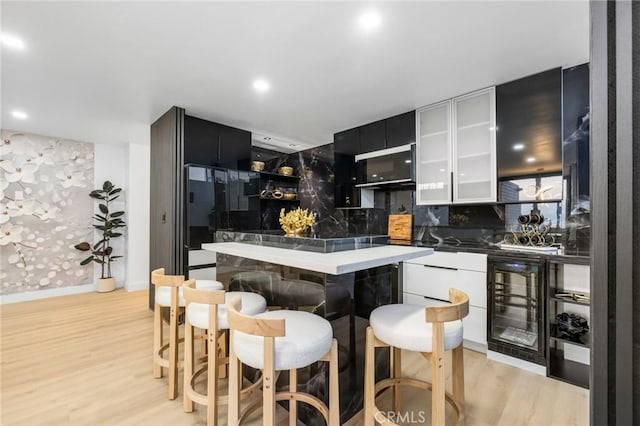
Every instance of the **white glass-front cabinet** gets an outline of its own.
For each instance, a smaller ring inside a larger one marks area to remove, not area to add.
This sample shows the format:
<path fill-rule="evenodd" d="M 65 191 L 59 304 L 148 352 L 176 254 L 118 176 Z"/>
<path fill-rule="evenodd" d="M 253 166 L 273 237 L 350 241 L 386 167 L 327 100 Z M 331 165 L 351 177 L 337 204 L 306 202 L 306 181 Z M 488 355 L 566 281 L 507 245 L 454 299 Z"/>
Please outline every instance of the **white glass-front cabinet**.
<path fill-rule="evenodd" d="M 417 204 L 438 204 L 492 202 L 496 201 L 495 92 L 493 87 L 419 109 L 417 116 L 417 160 Z"/>
<path fill-rule="evenodd" d="M 451 100 L 417 110 L 417 131 L 418 139 L 416 157 L 418 163 L 416 169 L 416 183 L 417 204 L 442 204 L 451 202 L 451 160 L 452 150 L 450 121 L 451 123 Z"/>
<path fill-rule="evenodd" d="M 496 185 L 496 151 L 495 128 L 495 88 L 490 88 L 452 99 L 453 124 L 452 128 L 453 144 L 453 203 L 482 202 L 495 202 L 497 194 Z"/>

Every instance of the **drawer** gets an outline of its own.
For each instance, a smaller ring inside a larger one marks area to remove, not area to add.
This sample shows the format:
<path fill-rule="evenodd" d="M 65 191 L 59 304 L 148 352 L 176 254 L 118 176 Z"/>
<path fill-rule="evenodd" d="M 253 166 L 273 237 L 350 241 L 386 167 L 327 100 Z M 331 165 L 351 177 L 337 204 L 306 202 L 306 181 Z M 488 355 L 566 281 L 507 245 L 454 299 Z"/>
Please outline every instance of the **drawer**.
<path fill-rule="evenodd" d="M 404 263 L 410 264 L 414 264 L 436 266 L 484 272 L 486 273 L 487 269 L 487 255 L 475 253 L 457 252 L 439 252 L 435 251 L 432 255 L 420 257 L 408 260 Z"/>
<path fill-rule="evenodd" d="M 405 264 L 403 271 L 403 291 L 444 300 L 448 300 L 448 289 L 455 286 L 457 282 L 458 270 L 442 269 L 429 266 L 413 264 Z"/>
<path fill-rule="evenodd" d="M 216 264 L 216 253 L 212 251 L 203 249 L 201 250 L 194 249 L 188 251 L 188 266 L 195 266 L 211 264 Z"/>
<path fill-rule="evenodd" d="M 470 305 L 482 308 L 486 308 L 487 289 L 486 284 L 486 273 L 464 270 L 455 270 L 429 266 L 412 264 L 404 264 L 403 273 L 403 291 L 414 294 L 449 301 L 449 288 L 456 288 L 464 292 L 468 295 Z"/>
<path fill-rule="evenodd" d="M 464 335 L 464 339 L 470 341 L 486 346 L 487 342 L 486 334 L 487 332 L 487 316 L 486 309 L 472 306 L 470 306 L 468 315 L 463 319 Z M 427 306 L 439 306 L 447 303 L 405 292 L 403 295 L 403 301 L 407 304 L 413 304 Z"/>
<path fill-rule="evenodd" d="M 216 267 L 212 267 L 208 268 L 193 269 L 189 270 L 189 278 L 199 280 L 197 279 L 216 280 Z"/>

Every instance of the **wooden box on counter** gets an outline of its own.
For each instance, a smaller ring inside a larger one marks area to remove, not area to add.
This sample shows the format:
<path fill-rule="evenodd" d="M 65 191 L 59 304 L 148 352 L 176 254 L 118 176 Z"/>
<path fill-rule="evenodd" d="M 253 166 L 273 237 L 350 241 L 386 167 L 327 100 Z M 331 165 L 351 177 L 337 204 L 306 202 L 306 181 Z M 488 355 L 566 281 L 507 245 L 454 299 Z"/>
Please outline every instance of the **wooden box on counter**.
<path fill-rule="evenodd" d="M 412 237 L 413 219 L 413 215 L 409 214 L 399 214 L 395 215 L 388 215 L 388 234 L 390 239 L 397 240 L 406 240 L 411 241 Z"/>

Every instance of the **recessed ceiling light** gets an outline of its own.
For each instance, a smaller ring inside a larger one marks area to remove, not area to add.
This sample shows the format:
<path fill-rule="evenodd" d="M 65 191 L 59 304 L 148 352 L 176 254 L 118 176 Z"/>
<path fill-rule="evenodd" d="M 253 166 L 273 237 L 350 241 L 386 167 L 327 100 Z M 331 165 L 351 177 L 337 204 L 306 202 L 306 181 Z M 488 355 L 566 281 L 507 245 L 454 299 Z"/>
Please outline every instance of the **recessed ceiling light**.
<path fill-rule="evenodd" d="M 520 151 L 524 149 L 524 144 L 518 143 L 513 145 L 513 150 L 518 151 Z"/>
<path fill-rule="evenodd" d="M 14 35 L 6 33 L 2 33 L 1 37 L 2 43 L 6 47 L 18 50 L 25 50 L 25 45 L 24 41 L 20 38 Z"/>
<path fill-rule="evenodd" d="M 372 177 L 375 177 L 373 178 L 377 177 L 377 174 L 372 174 Z"/>
<path fill-rule="evenodd" d="M 381 17 L 376 11 L 370 11 L 360 16 L 359 21 L 360 28 L 366 31 L 370 31 L 380 26 L 381 21 Z"/>
<path fill-rule="evenodd" d="M 405 163 L 409 164 L 412 162 L 410 161 L 412 160 L 408 159 L 404 161 L 406 162 Z"/>
<path fill-rule="evenodd" d="M 440 172 L 444 172 L 447 171 L 443 168 L 439 169 Z"/>
<path fill-rule="evenodd" d="M 526 157 L 526 162 L 531 163 L 536 161 L 536 158 L 534 157 L 528 157 L 527 159 Z"/>
<path fill-rule="evenodd" d="M 28 116 L 24 111 L 16 110 L 15 110 L 11 112 L 11 113 L 14 118 L 23 120 L 28 118 Z"/>
<path fill-rule="evenodd" d="M 253 88 L 257 91 L 262 93 L 266 92 L 270 89 L 270 85 L 266 80 L 262 79 L 258 79 L 253 82 Z"/>

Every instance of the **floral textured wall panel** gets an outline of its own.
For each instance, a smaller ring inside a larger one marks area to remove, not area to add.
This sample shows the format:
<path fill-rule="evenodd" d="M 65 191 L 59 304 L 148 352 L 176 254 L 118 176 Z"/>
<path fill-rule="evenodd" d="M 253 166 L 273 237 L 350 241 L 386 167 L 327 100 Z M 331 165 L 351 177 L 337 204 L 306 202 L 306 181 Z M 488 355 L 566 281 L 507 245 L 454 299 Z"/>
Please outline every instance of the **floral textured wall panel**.
<path fill-rule="evenodd" d="M 0 291 L 2 295 L 60 287 L 68 287 L 93 282 L 93 264 L 83 267 L 79 264 L 85 254 L 74 249 L 74 245 L 86 239 L 92 241 L 91 217 L 93 213 L 93 201 L 88 195 L 94 185 L 94 148 L 92 144 L 5 130 L 1 131 L 0 157 Z"/>

